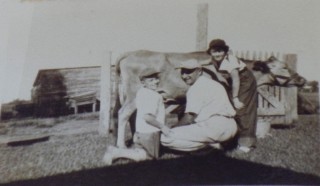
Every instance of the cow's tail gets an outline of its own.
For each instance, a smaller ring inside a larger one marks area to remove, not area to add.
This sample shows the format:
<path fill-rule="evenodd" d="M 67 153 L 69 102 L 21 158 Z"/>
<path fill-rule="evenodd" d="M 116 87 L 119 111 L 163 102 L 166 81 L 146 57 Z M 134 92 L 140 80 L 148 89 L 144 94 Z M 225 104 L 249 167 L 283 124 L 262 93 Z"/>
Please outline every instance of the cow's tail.
<path fill-rule="evenodd" d="M 118 57 L 118 58 L 116 61 L 115 67 L 114 86 L 114 96 L 115 102 L 111 112 L 112 113 L 112 117 L 111 121 L 112 123 L 112 127 L 115 135 L 118 132 L 116 131 L 118 127 L 117 125 L 118 115 L 118 111 L 120 110 L 122 102 L 124 98 L 123 97 L 122 91 L 120 87 L 121 87 L 121 75 L 120 64 L 122 60 L 128 56 L 128 53 L 125 53 Z"/>
<path fill-rule="evenodd" d="M 115 90 L 117 95 L 116 96 L 119 100 L 119 104 L 121 105 L 124 101 L 125 99 L 122 88 L 121 71 L 120 65 L 121 61 L 126 58 L 126 57 L 130 55 L 130 52 L 126 52 L 128 53 L 125 53 L 119 56 L 117 60 L 116 59 L 116 64 L 115 79 L 116 87 L 115 85 Z"/>

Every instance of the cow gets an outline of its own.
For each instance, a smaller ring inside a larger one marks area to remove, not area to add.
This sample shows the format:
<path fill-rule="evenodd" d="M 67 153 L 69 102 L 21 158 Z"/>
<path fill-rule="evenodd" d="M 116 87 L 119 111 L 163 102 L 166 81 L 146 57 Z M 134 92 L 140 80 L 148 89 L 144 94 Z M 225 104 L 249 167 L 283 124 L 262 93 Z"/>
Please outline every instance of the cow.
<path fill-rule="evenodd" d="M 128 52 L 119 57 L 116 63 L 116 75 L 115 79 L 117 99 L 115 107 L 113 111 L 113 117 L 118 118 L 111 121 L 116 122 L 118 119 L 117 133 L 117 138 L 116 145 L 121 148 L 125 148 L 125 127 L 128 125 L 130 117 L 136 110 L 136 105 L 135 101 L 136 93 L 141 86 L 139 75 L 145 68 L 152 68 L 157 71 L 161 71 L 160 76 L 159 93 L 163 94 L 164 100 L 174 100 L 178 103 L 183 103 L 185 100 L 186 92 L 188 87 L 182 79 L 181 79 L 179 70 L 176 69 L 180 64 L 189 59 L 196 59 L 203 68 L 203 72 L 212 78 L 220 81 L 226 86 L 228 86 L 228 82 L 223 79 L 211 64 L 211 57 L 205 52 L 175 53 L 166 53 L 143 50 Z M 286 67 L 286 64 L 272 57 L 266 62 L 260 62 L 241 59 L 247 64 L 247 67 L 253 71 L 258 80 L 258 85 L 269 84 L 275 84 L 287 86 L 304 84 L 303 79 L 296 75 Z M 119 84 L 121 84 L 122 90 L 119 92 Z M 119 93 L 122 94 L 121 98 L 119 98 Z M 116 126 L 116 124 L 114 123 L 110 126 Z"/>
<path fill-rule="evenodd" d="M 273 85 L 289 87 L 293 86 L 302 87 L 306 83 L 306 79 L 301 76 L 296 72 L 289 68 L 287 64 L 285 62 L 278 60 L 276 57 L 272 56 L 265 61 L 253 60 L 248 60 L 241 58 L 239 59 L 246 63 L 247 67 L 249 67 L 249 69 L 252 69 L 253 73 L 256 77 L 258 86 L 267 85 L 265 84 Z"/>

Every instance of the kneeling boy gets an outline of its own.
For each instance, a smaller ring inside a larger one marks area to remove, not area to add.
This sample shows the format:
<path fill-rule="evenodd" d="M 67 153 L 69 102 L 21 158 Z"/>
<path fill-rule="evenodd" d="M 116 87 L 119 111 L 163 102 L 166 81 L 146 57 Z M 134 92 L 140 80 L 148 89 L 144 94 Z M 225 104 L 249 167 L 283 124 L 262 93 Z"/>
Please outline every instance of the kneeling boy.
<path fill-rule="evenodd" d="M 134 143 L 134 147 L 129 149 L 123 148 L 119 148 L 112 146 L 109 147 L 103 158 L 104 163 L 108 164 L 112 164 L 112 161 L 119 158 L 124 158 L 131 159 L 135 161 L 140 161 L 144 160 L 157 158 L 159 157 L 160 139 L 160 131 L 165 135 L 169 135 L 171 131 L 165 124 L 165 109 L 162 96 L 157 92 L 157 90 L 159 83 L 159 74 L 160 72 L 153 69 L 145 69 L 139 76 L 142 86 L 138 91 L 136 97 L 137 114 L 136 121 L 136 131 L 133 138 Z"/>

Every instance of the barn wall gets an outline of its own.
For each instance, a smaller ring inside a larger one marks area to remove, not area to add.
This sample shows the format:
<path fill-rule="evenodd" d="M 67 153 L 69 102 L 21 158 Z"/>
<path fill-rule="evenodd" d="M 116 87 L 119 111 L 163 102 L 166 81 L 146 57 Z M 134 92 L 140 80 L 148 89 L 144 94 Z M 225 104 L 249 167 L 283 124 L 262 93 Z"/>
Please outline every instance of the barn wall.
<path fill-rule="evenodd" d="M 58 71 L 63 75 L 64 79 L 64 85 L 66 86 L 66 90 L 67 96 L 76 96 L 84 93 L 91 92 L 97 92 L 97 97 L 100 97 L 100 67 L 96 67 L 92 68 L 87 68 L 67 69 L 62 69 Z"/>

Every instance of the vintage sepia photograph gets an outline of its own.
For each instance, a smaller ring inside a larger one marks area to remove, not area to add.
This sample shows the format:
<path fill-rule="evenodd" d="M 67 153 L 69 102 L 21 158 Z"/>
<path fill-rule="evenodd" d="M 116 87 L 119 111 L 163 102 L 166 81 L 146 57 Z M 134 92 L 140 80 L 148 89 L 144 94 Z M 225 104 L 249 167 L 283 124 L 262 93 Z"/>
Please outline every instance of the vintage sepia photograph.
<path fill-rule="evenodd" d="M 179 185 L 320 185 L 319 81 L 320 19 L 320 0 L 241 0 L 8 0 L 0 0 L 0 185 L 9 185 Z"/>

